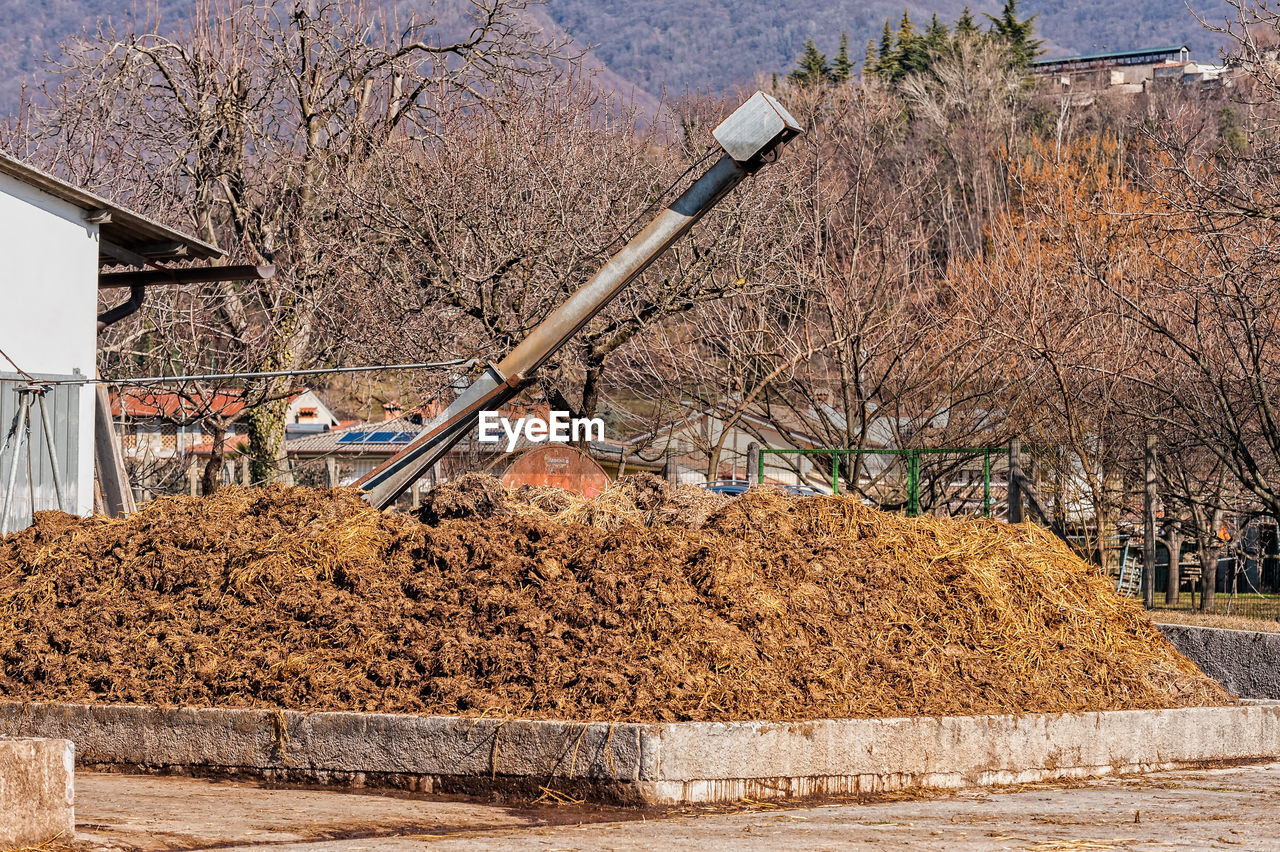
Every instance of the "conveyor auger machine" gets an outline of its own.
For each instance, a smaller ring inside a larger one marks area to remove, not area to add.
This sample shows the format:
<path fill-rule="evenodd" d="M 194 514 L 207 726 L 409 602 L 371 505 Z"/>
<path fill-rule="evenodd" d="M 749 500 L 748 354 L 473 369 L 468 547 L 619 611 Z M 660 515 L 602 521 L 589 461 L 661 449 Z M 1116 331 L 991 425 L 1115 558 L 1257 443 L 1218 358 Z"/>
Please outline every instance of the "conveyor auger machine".
<path fill-rule="evenodd" d="M 499 408 L 517 395 L 532 378 L 536 370 L 550 358 L 626 286 L 653 263 L 715 205 L 749 175 L 776 159 L 782 145 L 803 131 L 796 121 L 776 99 L 759 91 L 717 126 L 712 135 L 725 153 L 673 203 L 658 213 L 651 222 L 496 365 L 490 364 L 484 374 L 454 400 L 413 443 L 356 482 L 368 504 L 385 509 L 436 463 L 451 447 L 476 425 L 480 412 Z"/>

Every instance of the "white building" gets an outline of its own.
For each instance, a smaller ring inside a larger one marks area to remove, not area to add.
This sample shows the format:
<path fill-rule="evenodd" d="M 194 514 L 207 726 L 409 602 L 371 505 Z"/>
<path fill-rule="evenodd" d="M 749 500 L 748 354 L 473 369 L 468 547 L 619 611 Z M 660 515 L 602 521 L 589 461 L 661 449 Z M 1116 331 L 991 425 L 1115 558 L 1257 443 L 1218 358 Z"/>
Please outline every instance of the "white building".
<path fill-rule="evenodd" d="M 27 525 L 32 510 L 57 509 L 59 501 L 67 511 L 87 516 L 94 508 L 94 455 L 95 387 L 74 382 L 94 377 L 99 320 L 110 321 L 132 311 L 126 308 L 99 315 L 99 270 L 106 266 L 157 267 L 166 259 L 199 260 L 221 256 L 219 249 L 122 208 L 0 152 L 0 322 L 0 390 L 0 449 L 0 478 L 0 511 L 8 502 L 11 516 L 0 520 L 10 530 Z M 30 446 L 34 482 L 27 481 L 27 449 L 16 458 L 12 426 L 21 395 L 18 389 L 31 384 L 29 377 L 50 382 L 43 394 L 61 482 L 61 501 L 55 490 L 38 406 L 30 420 Z M 135 309 L 144 296 L 143 284 L 127 284 L 122 296 L 107 296 L 110 303 L 128 300 Z"/>

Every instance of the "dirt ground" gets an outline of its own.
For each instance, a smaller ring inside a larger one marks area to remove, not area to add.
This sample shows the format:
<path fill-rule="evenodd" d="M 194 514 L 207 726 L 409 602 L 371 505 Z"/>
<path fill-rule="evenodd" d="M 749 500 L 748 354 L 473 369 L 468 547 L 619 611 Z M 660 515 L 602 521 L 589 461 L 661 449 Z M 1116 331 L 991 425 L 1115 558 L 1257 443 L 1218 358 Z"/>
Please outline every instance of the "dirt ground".
<path fill-rule="evenodd" d="M 867 803 L 784 808 L 757 804 L 667 812 L 546 806 L 518 810 L 495 805 L 348 792 L 264 788 L 250 784 L 86 773 L 77 775 L 77 841 L 69 849 L 110 852 L 207 849 L 288 852 L 466 850 L 612 850 L 697 849 L 1012 850 L 1071 852 L 1077 850 L 1280 849 L 1280 763 L 1220 769 L 1176 772 L 1064 785 L 1033 785 L 1005 790 L 943 794 Z"/>

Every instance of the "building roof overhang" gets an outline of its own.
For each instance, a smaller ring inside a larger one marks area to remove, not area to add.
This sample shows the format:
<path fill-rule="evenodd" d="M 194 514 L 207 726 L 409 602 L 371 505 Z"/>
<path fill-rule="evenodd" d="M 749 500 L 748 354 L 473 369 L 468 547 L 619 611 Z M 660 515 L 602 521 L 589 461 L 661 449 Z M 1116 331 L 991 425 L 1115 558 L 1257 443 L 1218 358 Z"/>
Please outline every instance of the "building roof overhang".
<path fill-rule="evenodd" d="M 1086 70 L 1113 65 L 1146 64 L 1155 64 L 1171 56 L 1176 56 L 1189 49 L 1185 44 L 1070 56 L 1039 59 L 1031 63 L 1032 72 L 1040 73 L 1076 69 Z"/>
<path fill-rule="evenodd" d="M 81 209 L 87 223 L 98 225 L 100 242 L 99 266 L 140 266 L 155 262 L 175 260 L 190 261 L 219 259 L 224 253 L 217 247 L 94 194 L 0 151 L 0 172 Z"/>

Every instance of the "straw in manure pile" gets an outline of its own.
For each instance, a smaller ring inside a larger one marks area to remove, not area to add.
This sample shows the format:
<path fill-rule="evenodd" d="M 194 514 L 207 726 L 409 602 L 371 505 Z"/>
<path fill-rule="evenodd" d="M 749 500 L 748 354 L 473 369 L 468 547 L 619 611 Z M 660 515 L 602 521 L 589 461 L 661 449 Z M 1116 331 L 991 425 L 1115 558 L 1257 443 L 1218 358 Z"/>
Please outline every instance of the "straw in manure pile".
<path fill-rule="evenodd" d="M 429 523 L 372 510 L 352 490 L 226 488 L 214 497 L 161 499 L 128 518 L 111 520 L 40 513 L 33 527 L 0 540 L 0 693 L 8 699 L 331 709 L 563 719 L 672 720 L 803 719 L 1201 706 L 1234 700 L 1171 647 L 1135 603 L 1118 597 L 1099 572 L 1035 525 L 890 516 L 843 497 L 793 497 L 764 488 L 731 500 L 649 480 L 628 480 L 592 500 L 505 488 L 484 478 L 459 483 L 429 499 Z"/>

